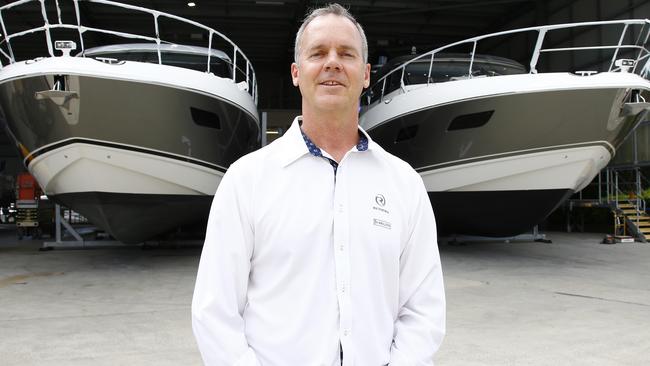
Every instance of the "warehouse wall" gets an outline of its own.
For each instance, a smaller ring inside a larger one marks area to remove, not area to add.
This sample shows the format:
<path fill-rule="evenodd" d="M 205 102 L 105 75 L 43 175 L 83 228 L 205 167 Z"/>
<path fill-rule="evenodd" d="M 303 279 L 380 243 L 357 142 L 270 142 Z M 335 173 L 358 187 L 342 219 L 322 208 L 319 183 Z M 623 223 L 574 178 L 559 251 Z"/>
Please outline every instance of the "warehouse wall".
<path fill-rule="evenodd" d="M 552 1 L 539 1 L 534 9 L 510 14 L 504 22 L 498 28 L 489 31 L 501 31 L 540 25 L 556 24 L 605 20 L 644 18 L 650 17 L 650 2 L 646 0 L 613 1 L 607 0 L 554 0 Z M 618 43 L 623 27 L 618 25 L 605 28 L 584 27 L 549 33 L 545 39 L 544 47 L 592 46 L 599 44 L 609 44 L 614 45 Z M 541 54 L 537 69 L 548 71 L 564 70 L 568 66 L 572 71 L 585 70 L 603 71 L 604 63 L 608 65 L 613 55 L 613 51 L 597 51 L 593 50 L 576 53 L 563 53 Z M 529 33 L 506 37 L 498 42 L 487 42 L 483 47 L 479 46 L 479 52 L 493 54 L 517 60 L 527 66 L 533 51 L 531 47 L 537 36 L 536 32 Z M 631 41 L 637 38 L 642 27 L 638 26 L 630 28 L 626 34 L 625 41 Z M 618 55 L 617 58 L 628 57 L 633 58 L 633 55 Z"/>

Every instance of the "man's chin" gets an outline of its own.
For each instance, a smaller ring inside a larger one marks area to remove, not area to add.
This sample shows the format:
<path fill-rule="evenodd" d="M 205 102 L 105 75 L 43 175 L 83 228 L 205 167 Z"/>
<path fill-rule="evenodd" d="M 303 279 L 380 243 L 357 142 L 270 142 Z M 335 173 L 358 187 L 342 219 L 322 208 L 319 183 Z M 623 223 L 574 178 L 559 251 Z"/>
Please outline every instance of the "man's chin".
<path fill-rule="evenodd" d="M 340 96 L 326 96 L 324 97 L 316 98 L 314 107 L 318 109 L 325 110 L 341 110 L 341 108 L 344 108 L 350 104 L 349 98 L 347 98 Z"/>

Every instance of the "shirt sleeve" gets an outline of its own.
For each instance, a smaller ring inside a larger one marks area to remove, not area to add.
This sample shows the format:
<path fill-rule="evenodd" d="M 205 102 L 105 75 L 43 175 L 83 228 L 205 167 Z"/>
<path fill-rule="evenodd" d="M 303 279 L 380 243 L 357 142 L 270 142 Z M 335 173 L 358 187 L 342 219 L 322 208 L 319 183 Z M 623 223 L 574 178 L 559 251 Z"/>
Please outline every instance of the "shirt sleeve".
<path fill-rule="evenodd" d="M 192 324 L 195 337 L 205 365 L 260 366 L 260 362 L 247 342 L 243 314 L 247 301 L 247 291 L 253 248 L 253 232 L 248 213 L 246 200 L 249 196 L 243 192 L 246 184 L 239 179 L 233 165 L 223 178 L 214 197 L 208 221 L 205 240 L 199 266 L 192 304 Z"/>
<path fill-rule="evenodd" d="M 445 335 L 446 308 L 443 279 L 437 242 L 437 235 L 433 211 L 421 178 L 418 176 L 418 186 L 414 191 L 419 193 L 413 211 L 409 237 L 400 257 L 399 302 L 398 316 L 394 328 L 394 336 L 390 354 L 390 366 L 421 366 L 434 364 L 433 358 L 440 346 Z"/>

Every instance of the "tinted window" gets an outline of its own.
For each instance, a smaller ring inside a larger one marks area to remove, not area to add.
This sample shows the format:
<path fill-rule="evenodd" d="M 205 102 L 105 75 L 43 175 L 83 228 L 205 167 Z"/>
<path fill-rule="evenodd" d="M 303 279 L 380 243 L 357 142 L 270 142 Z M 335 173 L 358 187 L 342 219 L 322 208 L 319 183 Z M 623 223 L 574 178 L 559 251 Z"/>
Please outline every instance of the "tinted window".
<path fill-rule="evenodd" d="M 469 61 L 434 61 L 431 71 L 431 78 L 428 82 L 443 82 L 451 80 L 454 78 L 467 77 L 469 73 Z M 527 72 L 523 68 L 496 63 L 482 62 L 478 61 L 472 65 L 472 76 L 493 76 L 519 74 Z M 406 66 L 405 84 L 426 84 L 429 67 L 429 62 L 415 62 Z"/>
<path fill-rule="evenodd" d="M 462 115 L 454 118 L 447 129 L 447 131 L 459 130 L 464 129 L 475 128 L 480 127 L 486 124 L 490 119 L 494 112 L 493 110 L 489 111 L 475 113 Z"/>
<path fill-rule="evenodd" d="M 162 64 L 170 66 L 180 67 L 203 72 L 207 71 L 207 56 L 203 55 L 177 53 L 173 52 L 161 52 Z M 154 63 L 158 63 L 158 56 L 156 51 L 124 51 L 120 52 L 105 52 L 94 54 L 89 57 L 98 57 L 113 58 L 122 61 L 130 61 Z M 213 55 L 210 60 L 210 72 L 220 77 L 231 78 L 232 74 L 230 66 L 227 62 Z"/>

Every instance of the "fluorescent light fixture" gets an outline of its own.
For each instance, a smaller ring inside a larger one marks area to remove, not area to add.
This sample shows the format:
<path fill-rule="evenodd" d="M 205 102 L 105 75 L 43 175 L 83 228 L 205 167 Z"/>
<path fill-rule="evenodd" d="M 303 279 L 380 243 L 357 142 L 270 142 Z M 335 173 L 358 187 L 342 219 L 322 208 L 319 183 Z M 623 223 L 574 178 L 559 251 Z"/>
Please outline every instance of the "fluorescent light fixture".
<path fill-rule="evenodd" d="M 196 5 L 196 3 L 194 2 L 188 2 L 187 5 L 189 7 L 195 7 Z"/>

